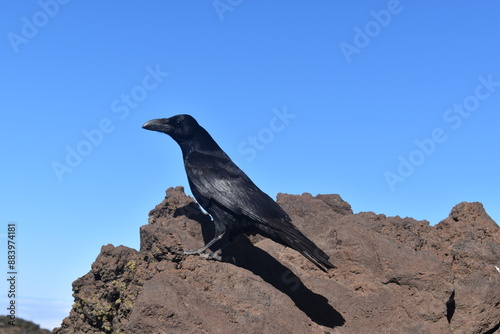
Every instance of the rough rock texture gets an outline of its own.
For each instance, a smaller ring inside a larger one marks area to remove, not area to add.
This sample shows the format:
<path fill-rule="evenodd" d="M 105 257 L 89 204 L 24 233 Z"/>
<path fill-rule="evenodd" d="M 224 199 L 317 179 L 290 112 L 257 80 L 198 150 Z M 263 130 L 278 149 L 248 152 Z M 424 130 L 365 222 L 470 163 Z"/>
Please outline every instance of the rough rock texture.
<path fill-rule="evenodd" d="M 185 195 L 182 187 L 168 188 L 166 199 L 150 212 L 149 224 L 141 227 L 141 250 L 137 251 L 123 246 L 104 246 L 88 274 L 76 280 L 73 285 L 75 302 L 70 314 L 55 333 L 322 333 L 500 333 L 500 273 L 495 266 L 500 266 L 500 228 L 486 213 L 480 203 L 461 203 L 454 207 L 449 217 L 435 226 L 409 218 L 389 217 L 368 212 L 353 214 L 350 206 L 337 195 L 278 195 L 278 201 L 299 228 L 330 256 L 337 268 L 324 273 L 298 253 L 261 237 L 242 237 L 223 253 L 225 262 L 208 261 L 195 255 L 187 257 L 180 254 L 181 249 L 198 248 L 214 234 L 209 216 L 203 213 L 193 199 Z"/>
<path fill-rule="evenodd" d="M 45 329 L 41 329 L 40 326 L 30 321 L 27 321 L 19 318 L 15 318 L 14 325 L 10 324 L 13 321 L 7 316 L 0 316 L 0 334 L 50 334 L 51 332 Z"/>

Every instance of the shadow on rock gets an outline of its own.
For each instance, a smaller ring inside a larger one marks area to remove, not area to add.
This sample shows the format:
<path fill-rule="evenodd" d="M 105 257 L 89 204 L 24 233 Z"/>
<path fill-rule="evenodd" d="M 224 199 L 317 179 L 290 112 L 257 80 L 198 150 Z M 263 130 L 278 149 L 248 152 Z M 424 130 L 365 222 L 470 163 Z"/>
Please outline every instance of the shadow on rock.
<path fill-rule="evenodd" d="M 321 295 L 315 293 L 305 286 L 299 277 L 269 254 L 260 248 L 253 246 L 248 237 L 242 235 L 231 245 L 224 249 L 222 254 L 224 262 L 228 262 L 240 267 L 246 269 L 259 276 L 265 281 L 289 297 L 301 311 L 305 313 L 310 319 L 319 325 L 331 328 L 344 325 L 346 321 L 341 314 L 328 303 L 328 299 Z M 196 205 L 187 205 L 179 209 L 178 214 L 182 214 L 200 223 L 203 237 L 205 243 L 209 242 L 213 237 L 215 232 L 213 223 L 210 222 L 208 215 L 204 215 Z M 211 247 L 212 252 L 216 250 L 220 247 L 219 241 Z"/>
<path fill-rule="evenodd" d="M 321 295 L 315 293 L 305 286 L 299 277 L 269 254 L 263 250 L 252 245 L 247 237 L 242 236 L 233 245 L 223 252 L 223 259 L 228 258 L 234 260 L 234 264 L 238 266 L 246 269 L 259 276 L 265 281 L 283 293 L 290 297 L 297 307 L 309 317 L 313 321 L 319 325 L 325 326 L 331 328 L 344 325 L 345 321 L 341 314 L 337 311 L 328 303 L 328 299 Z"/>

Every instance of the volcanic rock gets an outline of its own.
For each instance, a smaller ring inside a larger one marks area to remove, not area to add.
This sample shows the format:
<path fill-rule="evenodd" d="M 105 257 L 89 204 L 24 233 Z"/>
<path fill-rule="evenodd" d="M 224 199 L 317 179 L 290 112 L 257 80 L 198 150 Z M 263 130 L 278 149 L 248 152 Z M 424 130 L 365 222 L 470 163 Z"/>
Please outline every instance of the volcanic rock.
<path fill-rule="evenodd" d="M 13 319 L 9 316 L 0 316 L 0 334 L 48 334 L 52 333 L 48 330 L 40 328 L 40 326 L 30 321 L 25 320 L 18 318 Z"/>
<path fill-rule="evenodd" d="M 59 334 L 80 333 L 374 333 L 500 333 L 500 228 L 487 214 L 480 203 L 461 203 L 453 208 L 448 218 L 433 227 L 428 222 L 365 212 L 354 214 L 349 204 L 336 195 L 294 195 L 278 194 L 278 202 L 290 216 L 294 224 L 330 256 L 331 262 L 338 267 L 324 273 L 297 252 L 262 237 L 242 237 L 223 252 L 223 262 L 205 260 L 201 257 L 182 255 L 182 250 L 200 247 L 213 236 L 213 225 L 209 216 L 203 212 L 192 198 L 185 195 L 182 187 L 168 188 L 166 198 L 149 213 L 149 223 L 140 228 L 141 251 L 122 246 L 104 245 L 90 272 L 73 283 L 75 303 L 69 315 L 54 332 Z"/>

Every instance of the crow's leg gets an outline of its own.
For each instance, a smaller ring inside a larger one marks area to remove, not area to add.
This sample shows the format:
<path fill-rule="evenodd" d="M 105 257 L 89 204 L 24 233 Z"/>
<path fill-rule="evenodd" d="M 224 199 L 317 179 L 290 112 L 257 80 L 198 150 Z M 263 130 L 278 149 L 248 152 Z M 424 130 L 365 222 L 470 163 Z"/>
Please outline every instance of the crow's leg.
<path fill-rule="evenodd" d="M 194 250 L 187 250 L 183 252 L 186 255 L 191 255 L 196 254 L 201 256 L 204 258 L 209 259 L 222 260 L 221 255 L 222 250 L 227 244 L 227 240 L 226 227 L 224 224 L 218 223 L 218 220 L 214 220 L 215 228 L 215 237 L 204 246 L 198 249 Z M 223 244 L 217 251 L 210 253 L 203 253 L 215 243 L 220 240 L 226 236 L 225 240 Z"/>
<path fill-rule="evenodd" d="M 195 254 L 200 255 L 203 253 L 216 242 L 221 239 L 222 239 L 225 233 L 225 231 L 217 235 L 210 241 L 204 246 L 198 249 L 194 250 L 186 250 L 182 253 L 184 254 L 189 255 Z"/>
<path fill-rule="evenodd" d="M 235 240 L 236 239 L 230 240 L 229 238 L 225 238 L 223 241 L 221 246 L 215 252 L 209 253 L 204 253 L 198 254 L 202 257 L 206 259 L 214 259 L 220 261 L 222 261 L 222 257 L 221 255 L 223 250 L 228 246 L 232 244 Z"/>

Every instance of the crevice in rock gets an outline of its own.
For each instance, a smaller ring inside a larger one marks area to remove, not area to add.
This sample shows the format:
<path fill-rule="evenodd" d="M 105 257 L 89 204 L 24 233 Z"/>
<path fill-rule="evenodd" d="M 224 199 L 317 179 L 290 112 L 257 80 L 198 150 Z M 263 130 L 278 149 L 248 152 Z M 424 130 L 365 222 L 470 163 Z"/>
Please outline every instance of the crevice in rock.
<path fill-rule="evenodd" d="M 455 305 L 456 307 L 455 300 L 455 291 L 453 290 L 447 302 L 446 303 L 446 317 L 448 321 L 448 323 L 450 323 L 455 311 Z"/>
<path fill-rule="evenodd" d="M 494 326 L 494 327 L 489 330 L 485 331 L 484 334 L 492 334 L 496 332 L 500 329 L 500 322 L 498 323 Z"/>
<path fill-rule="evenodd" d="M 397 284 L 395 285 L 401 286 L 401 283 L 399 278 L 393 277 L 391 279 L 390 277 L 387 281 L 383 282 L 380 282 L 384 285 L 393 284 Z"/>

